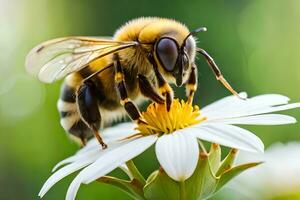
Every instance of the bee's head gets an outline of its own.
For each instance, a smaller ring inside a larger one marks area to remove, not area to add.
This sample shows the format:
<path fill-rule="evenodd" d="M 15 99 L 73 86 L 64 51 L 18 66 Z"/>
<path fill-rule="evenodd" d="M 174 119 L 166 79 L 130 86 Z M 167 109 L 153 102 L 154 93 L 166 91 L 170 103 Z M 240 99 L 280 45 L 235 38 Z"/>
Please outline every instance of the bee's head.
<path fill-rule="evenodd" d="M 180 86 L 186 81 L 188 73 L 195 58 L 195 54 L 196 46 L 195 41 L 192 35 L 188 35 L 180 45 L 176 38 L 166 36 L 162 37 L 156 42 L 154 50 L 154 54 L 158 65 L 161 66 L 162 74 L 164 74 L 169 81 L 175 82 L 176 86 Z"/>
<path fill-rule="evenodd" d="M 176 39 L 176 37 L 168 36 L 163 36 L 157 40 L 155 44 L 154 53 L 156 59 L 155 59 L 158 65 L 161 66 L 160 69 L 165 76 L 170 82 L 174 82 L 178 86 L 180 86 L 187 81 L 188 74 L 191 69 L 192 64 L 194 63 L 196 51 L 196 43 L 193 34 L 199 32 L 206 31 L 206 27 L 201 27 L 190 33 L 182 39 Z"/>

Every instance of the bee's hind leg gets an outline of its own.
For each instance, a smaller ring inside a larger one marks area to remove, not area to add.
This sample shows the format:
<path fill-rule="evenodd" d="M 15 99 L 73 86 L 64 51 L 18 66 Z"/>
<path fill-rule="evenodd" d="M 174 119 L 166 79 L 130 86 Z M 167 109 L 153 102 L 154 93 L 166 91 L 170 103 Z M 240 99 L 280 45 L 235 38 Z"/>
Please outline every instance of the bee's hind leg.
<path fill-rule="evenodd" d="M 102 139 L 99 132 L 100 127 L 101 123 L 101 115 L 98 106 L 97 93 L 95 84 L 90 80 L 86 80 L 80 87 L 77 92 L 77 103 L 80 114 L 82 120 L 92 131 L 94 135 L 104 150 L 107 146 Z"/>
<path fill-rule="evenodd" d="M 87 142 L 87 138 L 86 138 L 85 134 L 81 133 L 83 134 L 79 134 L 81 135 L 79 136 L 82 146 L 86 146 Z"/>

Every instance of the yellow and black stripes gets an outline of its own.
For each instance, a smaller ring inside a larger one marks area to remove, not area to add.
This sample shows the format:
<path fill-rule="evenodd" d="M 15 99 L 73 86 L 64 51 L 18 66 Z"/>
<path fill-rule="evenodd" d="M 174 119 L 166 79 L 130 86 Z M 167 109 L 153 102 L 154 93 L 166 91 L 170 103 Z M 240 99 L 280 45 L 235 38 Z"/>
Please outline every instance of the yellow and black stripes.
<path fill-rule="evenodd" d="M 76 99 L 76 89 L 66 84 L 63 84 L 62 89 L 61 87 L 61 92 L 60 99 L 64 101 L 64 102 L 75 103 Z"/>
<path fill-rule="evenodd" d="M 57 107 L 60 114 L 60 118 L 61 118 L 60 122 L 62 126 L 64 129 L 77 137 L 82 137 L 83 133 L 76 131 L 75 133 L 74 131 L 70 132 L 69 130 L 71 130 L 73 126 L 76 126 L 77 122 L 81 121 L 80 120 L 80 117 L 77 111 L 76 98 L 76 89 L 77 91 L 76 85 L 77 81 L 81 79 L 80 75 L 76 74 L 72 74 L 67 77 L 61 88 L 60 99 L 58 100 Z"/>
<path fill-rule="evenodd" d="M 60 98 L 57 105 L 60 115 L 60 122 L 62 126 L 66 131 L 75 136 L 78 138 L 80 138 L 82 143 L 85 144 L 87 138 L 90 138 L 92 135 L 92 133 L 88 126 L 82 121 L 75 102 L 74 103 L 70 102 L 66 102 L 61 99 Z"/>
<path fill-rule="evenodd" d="M 188 80 L 186 84 L 186 94 L 188 98 L 188 103 L 192 103 L 193 102 L 193 98 L 196 90 L 197 90 L 197 81 L 198 77 L 197 68 L 195 64 L 193 64 L 191 70 Z"/>
<path fill-rule="evenodd" d="M 125 83 L 124 74 L 119 58 L 117 54 L 115 54 L 114 57 L 115 76 L 115 82 L 117 90 L 121 99 L 120 103 L 123 105 L 126 111 L 132 120 L 136 121 L 140 120 L 140 117 L 141 115 L 138 109 L 130 99 L 128 96 L 128 95 Z"/>

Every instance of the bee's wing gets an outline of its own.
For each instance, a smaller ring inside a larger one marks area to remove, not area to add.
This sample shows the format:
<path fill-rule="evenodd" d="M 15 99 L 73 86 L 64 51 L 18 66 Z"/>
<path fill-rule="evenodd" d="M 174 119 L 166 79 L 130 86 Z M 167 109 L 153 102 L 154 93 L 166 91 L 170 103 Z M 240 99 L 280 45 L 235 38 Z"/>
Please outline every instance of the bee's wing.
<path fill-rule="evenodd" d="M 75 72 L 85 67 L 92 61 L 96 59 L 129 47 L 134 46 L 138 43 L 134 42 L 120 42 L 112 40 L 112 39 L 96 37 L 66 37 L 47 41 L 37 46 L 30 51 L 26 58 L 26 68 L 28 72 L 37 76 L 42 82 L 50 83 L 60 79 L 73 72 Z"/>

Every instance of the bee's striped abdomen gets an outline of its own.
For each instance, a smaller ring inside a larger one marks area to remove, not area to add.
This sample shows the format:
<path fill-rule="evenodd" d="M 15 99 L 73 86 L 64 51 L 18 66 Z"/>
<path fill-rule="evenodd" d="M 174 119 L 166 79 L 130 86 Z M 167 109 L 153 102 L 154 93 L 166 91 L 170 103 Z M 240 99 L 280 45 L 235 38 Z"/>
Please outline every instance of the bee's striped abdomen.
<path fill-rule="evenodd" d="M 76 101 L 76 97 L 77 89 L 81 82 L 82 78 L 79 74 L 73 74 L 68 77 L 61 87 L 61 91 L 60 98 L 57 105 L 59 113 L 60 113 L 60 122 L 63 128 L 68 132 L 77 137 L 83 139 L 88 138 L 93 135 L 92 134 L 92 133 L 88 126 L 82 121 L 77 105 Z"/>
<path fill-rule="evenodd" d="M 61 89 L 60 99 L 65 102 L 70 103 L 75 103 L 76 101 L 76 88 L 72 87 L 68 85 L 66 84 L 68 83 L 64 83 Z"/>
<path fill-rule="evenodd" d="M 114 69 L 110 68 L 104 71 L 100 74 L 84 81 L 84 79 L 88 77 L 96 71 L 97 71 L 96 65 L 94 66 L 88 66 L 80 71 L 67 76 L 61 88 L 60 98 L 58 102 L 58 108 L 61 118 L 60 122 L 63 128 L 73 136 L 75 136 L 83 141 L 93 136 L 95 129 L 99 130 L 102 127 L 109 126 L 114 121 L 119 120 L 124 117 L 125 111 L 120 102 L 120 98 L 117 93 L 114 80 Z M 129 76 L 124 78 L 128 84 L 127 85 L 128 93 L 132 99 L 139 102 L 141 101 L 135 98 L 138 96 L 136 85 L 136 72 L 125 70 L 124 74 Z"/>

